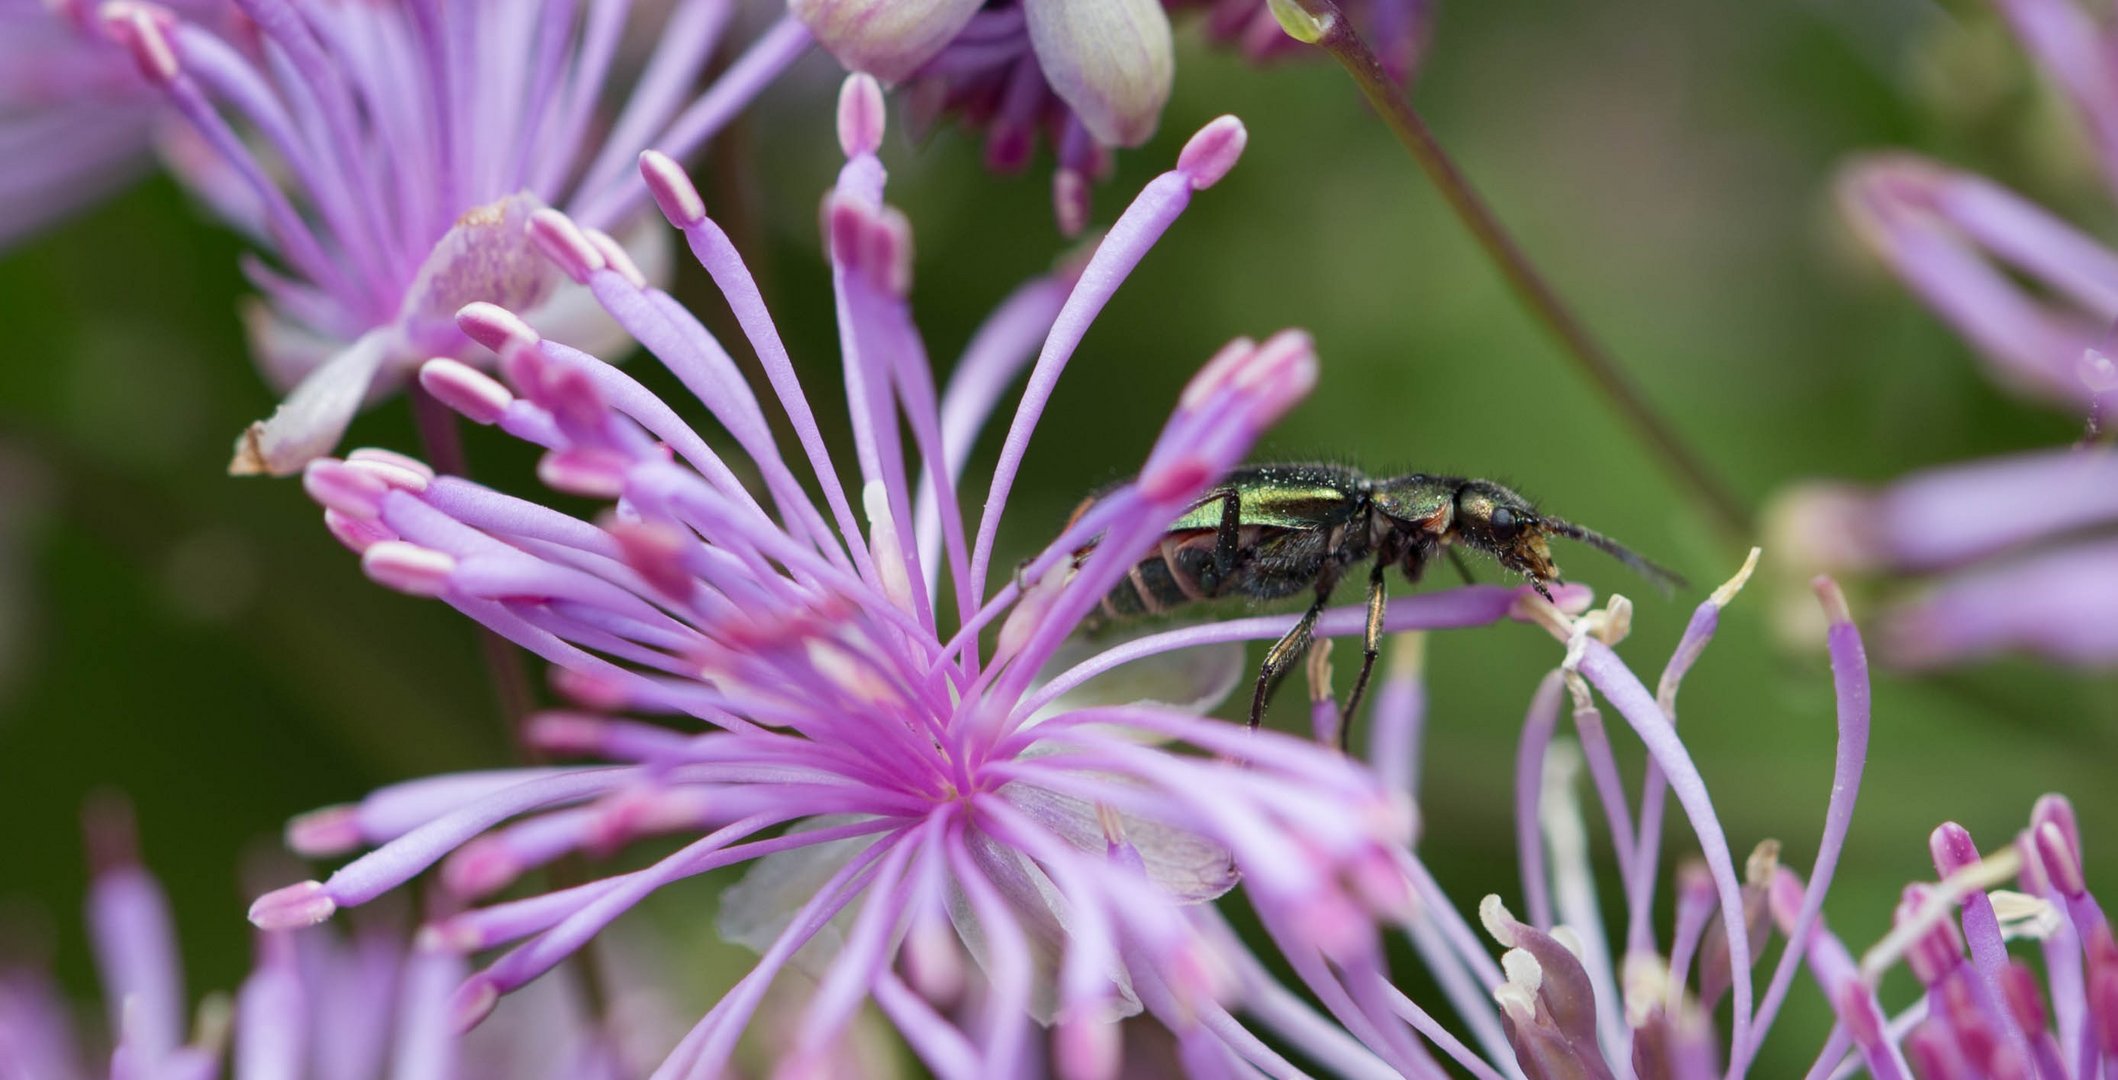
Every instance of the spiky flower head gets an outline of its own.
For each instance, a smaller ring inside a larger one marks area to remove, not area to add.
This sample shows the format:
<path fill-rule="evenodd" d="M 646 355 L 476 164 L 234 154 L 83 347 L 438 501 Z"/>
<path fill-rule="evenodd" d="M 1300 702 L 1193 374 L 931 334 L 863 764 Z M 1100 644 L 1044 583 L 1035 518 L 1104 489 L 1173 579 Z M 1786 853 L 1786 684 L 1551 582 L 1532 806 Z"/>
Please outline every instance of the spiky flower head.
<path fill-rule="evenodd" d="M 1117 285 L 1192 200 L 1235 164 L 1246 135 L 1233 117 L 1209 123 L 1131 205 L 1085 263 L 1018 291 L 979 335 L 946 390 L 937 390 L 909 307 L 910 227 L 883 199 L 881 88 L 857 76 L 842 95 L 839 130 L 848 161 L 824 206 L 859 487 L 847 489 L 754 280 L 683 171 L 661 154 L 641 159 L 648 188 L 725 296 L 800 448 L 787 455 L 727 352 L 688 311 L 642 281 L 563 214 L 539 211 L 529 226 L 537 245 L 676 374 L 756 472 L 757 495 L 678 412 L 622 373 L 493 304 L 466 307 L 461 325 L 502 357 L 497 380 L 446 358 L 421 369 L 422 385 L 462 413 L 544 447 L 540 476 L 557 491 L 616 502 L 594 524 L 380 453 L 316 463 L 305 482 L 375 580 L 445 601 L 549 660 L 582 710 L 542 717 L 531 736 L 543 750 L 606 763 L 441 777 L 400 785 L 296 823 L 294 843 L 312 854 L 380 845 L 330 876 L 260 898 L 252 918 L 266 927 L 304 924 L 369 900 L 443 860 L 442 883 L 465 898 L 483 898 L 530 867 L 653 832 L 686 837 L 685 846 L 646 868 L 441 919 L 429 937 L 467 950 L 509 947 L 458 990 L 457 1017 L 470 1024 L 658 888 L 720 866 L 751 864 L 722 907 L 723 932 L 759 947 L 764 959 L 680 1043 L 664 1075 L 712 1074 L 724 1065 L 773 977 L 793 963 L 821 973 L 788 1066 L 798 1072 L 838 1042 L 862 1003 L 875 1002 L 937 1073 L 1014 1075 L 1037 1050 L 1034 1020 L 1049 1020 L 1062 1075 L 1111 1076 L 1120 1046 L 1116 1018 L 1144 1010 L 1176 1034 L 1188 1061 L 1226 1066 L 1268 1052 L 1223 1002 L 1278 986 L 1201 906 L 1237 886 L 1301 957 L 1373 967 L 1380 914 L 1403 914 L 1409 895 L 1400 864 L 1412 822 L 1372 773 L 1324 747 L 1199 719 L 1180 705 L 1214 701 L 1233 680 L 1234 652 L 1187 660 L 1182 691 L 1093 702 L 1094 675 L 1161 653 L 1269 632 L 1255 624 L 1062 655 L 1071 631 L 1183 513 L 1318 376 L 1314 349 L 1299 332 L 1231 343 L 1194 377 L 1140 470 L 988 595 L 987 582 L 1009 489 L 1055 381 Z M 1027 365 L 1030 373 L 974 531 L 957 495 L 967 449 L 1004 390 Z M 1489 588 L 1402 606 L 1401 626 L 1465 624 L 1504 618 L 1516 593 Z M 610 710 L 687 716 L 701 733 L 599 715 Z M 954 1003 L 970 993 L 987 1003 L 967 1029 Z"/>
<path fill-rule="evenodd" d="M 1516 770 L 1516 844 L 1523 903 L 1517 907 L 1490 893 L 1476 905 L 1477 921 L 1502 952 L 1496 962 L 1434 879 L 1412 858 L 1418 916 L 1400 927 L 1472 1041 L 1458 1041 L 1420 1005 L 1399 994 L 1386 1012 L 1331 1011 L 1373 1054 L 1407 1075 L 1440 1075 L 1432 1059 L 1392 1057 L 1415 1032 L 1459 1069 L 1473 1076 L 1530 1078 L 1652 1076 L 1701 1080 L 1748 1075 L 1819 927 L 1821 905 L 1848 830 L 1865 760 L 1869 725 L 1866 668 L 1859 637 L 1834 585 L 1820 580 L 1817 590 L 1829 613 L 1840 726 L 1837 759 L 1810 875 L 1816 886 L 1798 896 L 1784 929 L 1787 942 L 1760 996 L 1751 971 L 1769 945 L 1768 887 L 1779 868 L 1780 845 L 1767 840 L 1738 865 L 1704 782 L 1674 729 L 1680 683 L 1717 632 L 1721 614 L 1753 571 L 1756 552 L 1736 577 L 1700 604 L 1653 691 L 1636 676 L 1614 647 L 1628 635 L 1632 607 L 1621 597 L 1581 615 L 1526 597 L 1521 608 L 1566 644 L 1564 660 L 1538 685 L 1525 719 Z M 1423 696 L 1417 644 L 1405 642 L 1378 696 L 1371 753 L 1379 772 L 1408 793 L 1416 788 Z M 1665 940 L 1654 927 L 1665 811 L 1672 795 L 1698 844 L 1699 856 L 1674 874 L 1674 924 Z M 1650 763 L 1636 798 L 1625 789 L 1599 698 L 1640 738 Z M 1625 919 L 1608 929 L 1590 856 L 1590 834 L 1600 825 L 1615 856 Z M 1592 827 L 1577 794 L 1585 773 L 1603 813 Z M 1713 1020 L 1724 999 L 1732 1017 L 1724 1029 Z M 1562 714 L 1570 714 L 1573 738 L 1560 736 Z"/>
<path fill-rule="evenodd" d="M 617 73 L 620 40 L 638 28 L 628 6 L 485 0 L 445 5 L 243 0 L 250 49 L 175 10 L 139 0 L 112 0 L 99 10 L 102 22 L 189 133 L 170 156 L 176 174 L 217 214 L 254 237 L 270 257 L 246 266 L 263 299 L 247 315 L 256 360 L 269 380 L 288 395 L 278 411 L 238 439 L 232 472 L 290 474 L 336 445 L 357 409 L 401 385 L 419 362 L 441 354 L 474 361 L 488 356 L 455 328 L 454 313 L 469 301 L 497 302 L 594 333 L 601 316 L 536 254 L 524 226 L 539 209 L 561 206 L 594 235 L 631 228 L 644 199 L 630 173 L 633 156 L 649 145 L 683 157 L 704 143 L 810 42 L 791 19 L 765 31 L 703 94 L 693 90 L 732 23 L 730 0 L 683 0 L 667 7 L 653 52 L 630 83 Z M 623 257 L 656 276 L 664 259 L 648 229 Z"/>

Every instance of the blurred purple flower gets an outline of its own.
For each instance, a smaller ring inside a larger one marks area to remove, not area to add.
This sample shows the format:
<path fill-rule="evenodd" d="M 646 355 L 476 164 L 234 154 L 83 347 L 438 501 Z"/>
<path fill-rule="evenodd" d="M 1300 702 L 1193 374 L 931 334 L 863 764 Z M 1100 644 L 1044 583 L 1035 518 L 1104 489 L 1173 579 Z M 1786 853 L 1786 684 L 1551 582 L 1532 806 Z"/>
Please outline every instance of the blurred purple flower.
<path fill-rule="evenodd" d="M 633 1075 L 617 1039 L 601 1033 L 563 979 L 514 1006 L 489 1029 L 463 1041 L 446 1022 L 448 998 L 463 975 L 462 958 L 442 950 L 408 948 L 404 929 L 383 918 L 344 935 L 325 929 L 260 933 L 259 960 L 231 1002 L 225 995 L 208 996 L 190 1019 L 172 913 L 161 885 L 136 859 L 129 809 L 107 802 L 90 807 L 89 836 L 93 873 L 86 915 L 106 1007 L 103 1023 L 76 1026 L 69 1001 L 41 965 L 14 961 L 0 966 L 0 1076 L 15 1080 L 205 1080 L 218 1075 L 231 1050 L 235 1077 L 431 1080 L 470 1076 L 610 1080 Z M 99 1027 L 111 1036 L 90 1036 Z"/>
<path fill-rule="evenodd" d="M 1926 469 L 1874 491 L 1847 484 L 1808 484 L 1782 494 L 1772 518 L 1777 541 L 1797 564 L 1840 574 L 1903 577 L 1920 583 L 1885 614 L 1881 644 L 1887 659 L 1913 668 L 1955 664 L 2013 650 L 2084 666 L 2118 663 L 2118 494 L 2118 449 L 2084 446 Z"/>
<path fill-rule="evenodd" d="M 2078 666 L 2118 663 L 2118 537 L 2108 527 L 2118 519 L 2118 455 L 2098 438 L 2118 389 L 2118 367 L 2108 355 L 2118 308 L 2118 253 L 1993 181 L 1905 153 L 1860 160 L 1846 170 L 1840 185 L 1841 208 L 1860 235 L 1911 288 L 1976 348 L 1998 380 L 2014 390 L 2087 413 L 2091 437 L 2081 447 L 1929 469 L 1875 489 L 1811 482 L 1781 493 L 1767 515 L 1770 543 L 1797 571 L 1910 580 L 1914 587 L 1885 614 L 1882 651 L 1892 663 L 1914 667 L 1946 666 L 2015 650 Z M 2114 190 L 2118 192 L 2118 31 L 2073 0 L 1997 0 L 2018 38 L 2073 105 Z M 1808 637 L 1805 617 L 1782 619 L 1797 640 Z"/>
<path fill-rule="evenodd" d="M 189 132 L 168 154 L 172 168 L 212 210 L 257 239 L 278 265 L 255 260 L 246 269 L 266 299 L 247 315 L 257 360 L 269 380 L 288 394 L 279 411 L 240 438 L 231 472 L 287 474 L 334 447 L 361 404 L 391 391 L 425 358 L 483 356 L 454 326 L 454 311 L 469 301 L 494 301 L 559 320 L 589 318 L 594 305 L 562 284 L 527 242 L 524 224 L 539 207 L 563 206 L 586 228 L 618 230 L 637 224 L 643 198 L 629 167 L 642 146 L 684 157 L 701 145 L 810 45 L 810 38 L 791 16 L 767 31 L 702 94 L 693 91 L 731 21 L 733 0 L 683 0 L 668 6 L 653 53 L 630 84 L 613 75 L 614 59 L 633 17 L 627 4 L 479 1 L 441 6 L 337 0 L 243 0 L 253 47 L 245 48 L 170 9 L 129 0 L 103 6 L 102 21 Z M 665 259 L 650 228 L 632 260 L 658 275 Z"/>
<path fill-rule="evenodd" d="M 1921 297 L 1982 353 L 2004 385 L 2047 400 L 2078 407 L 2113 388 L 2109 365 L 2083 359 L 2118 320 L 2118 253 L 1993 181 L 1907 153 L 1858 161 L 1846 171 L 1840 186 L 1841 208 L 1863 237 Z M 2022 45 L 2072 105 L 2110 186 L 2118 194 L 2118 27 L 2077 0 L 1994 0 Z"/>
<path fill-rule="evenodd" d="M 1233 166 L 1246 136 L 1233 117 L 1208 124 L 1120 218 L 1083 267 L 1032 283 L 1002 305 L 939 396 L 909 307 L 910 231 L 883 199 L 881 89 L 857 76 L 843 94 L 839 132 L 849 159 L 824 208 L 861 488 L 847 492 L 754 280 L 680 168 L 656 153 L 641 159 L 653 195 L 727 298 L 802 448 L 791 462 L 728 354 L 690 313 L 613 259 L 616 249 L 552 210 L 534 215 L 536 241 L 682 381 L 757 470 L 762 503 L 675 410 L 620 372 L 490 304 L 465 309 L 465 330 L 500 353 L 504 384 L 446 359 L 422 368 L 423 385 L 460 411 L 546 448 L 539 475 L 556 490 L 619 502 L 596 526 L 383 453 L 316 463 L 305 482 L 373 578 L 411 593 L 435 595 L 557 665 L 563 690 L 592 709 L 685 715 L 710 726 L 702 735 L 590 715 L 545 716 L 531 736 L 543 750 L 618 763 L 446 776 L 402 784 L 295 823 L 293 844 L 312 855 L 380 845 L 330 876 L 267 894 L 251 910 L 260 926 L 300 926 L 372 899 L 442 860 L 442 885 L 473 900 L 570 851 L 607 851 L 645 833 L 693 837 L 653 866 L 443 919 L 430 936 L 466 950 L 513 946 L 461 987 L 455 1015 L 470 1024 L 659 887 L 721 866 L 752 864 L 721 904 L 722 931 L 765 957 L 682 1041 L 661 1075 L 716 1075 L 775 977 L 792 963 L 820 973 L 786 1069 L 813 1069 L 871 999 L 940 1075 L 1014 1075 L 1028 1067 L 1036 1019 L 1056 1024 L 1053 1050 L 1062 1076 L 1111 1076 L 1121 1047 L 1116 1018 L 1144 1010 L 1178 1034 L 1187 1062 L 1224 1068 L 1271 1052 L 1218 1002 L 1256 964 L 1195 907 L 1237 886 L 1297 954 L 1373 970 L 1380 956 L 1374 919 L 1408 902 L 1398 862 L 1412 822 L 1371 773 L 1324 747 L 1191 716 L 1233 685 L 1240 649 L 1185 655 L 1170 690 L 1098 705 L 1092 676 L 1143 657 L 1274 633 L 1275 618 L 1203 627 L 1062 660 L 1070 632 L 1174 518 L 1313 385 L 1317 359 L 1303 334 L 1232 343 L 1195 377 L 1140 472 L 989 597 L 984 592 L 1006 494 L 1050 392 L 1098 310 L 1194 196 Z M 1036 357 L 974 535 L 966 534 L 957 489 L 967 450 L 1004 389 Z M 1405 604 L 1398 626 L 1466 625 L 1505 618 L 1516 592 L 1487 587 Z M 956 1010 L 971 983 L 961 950 L 982 969 L 986 1008 Z M 806 493 L 793 461 L 806 463 L 823 507 Z M 1329 1055 L 1343 1037 L 1296 1034 Z"/>
<path fill-rule="evenodd" d="M 107 39 L 86 0 L 0 0 L 0 250 L 108 193 L 142 173 L 149 162 L 161 98 L 139 74 L 126 52 Z M 174 0 L 173 7 L 198 20 L 234 10 L 218 0 Z"/>
<path fill-rule="evenodd" d="M 2118 253 L 1990 180 L 1905 153 L 1859 160 L 1841 180 L 1841 208 L 1863 238 L 1921 298 L 1979 350 L 2002 385 L 2044 400 L 2080 409 L 2113 387 L 2108 365 L 2097 348 L 2118 318 Z M 2066 0 L 2032 0 L 2063 6 Z"/>

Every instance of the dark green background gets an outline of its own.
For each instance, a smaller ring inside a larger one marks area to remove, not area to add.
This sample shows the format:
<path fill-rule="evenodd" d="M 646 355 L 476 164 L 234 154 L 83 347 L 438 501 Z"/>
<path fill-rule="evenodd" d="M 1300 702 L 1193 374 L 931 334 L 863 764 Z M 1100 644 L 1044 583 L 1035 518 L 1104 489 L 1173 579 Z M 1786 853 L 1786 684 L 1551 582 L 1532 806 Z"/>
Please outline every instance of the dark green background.
<path fill-rule="evenodd" d="M 247 363 L 236 320 L 238 241 L 205 223 L 173 186 L 156 180 L 0 259 L 0 437 L 9 581 L 0 673 L 0 893 L 52 916 L 63 972 L 85 988 L 78 809 L 88 791 L 114 787 L 137 802 L 147 852 L 173 893 L 196 986 L 231 987 L 248 962 L 242 874 L 288 816 L 412 775 L 503 762 L 509 754 L 469 624 L 441 605 L 392 595 L 366 582 L 295 484 L 224 477 L 232 436 L 273 404 Z M 1882 480 L 1914 467 L 2075 438 L 2080 421 L 2002 398 L 1956 340 L 1857 252 L 1828 201 L 1833 169 L 1862 148 L 1908 144 L 2002 177 L 2109 236 L 2098 182 L 2057 109 L 1985 11 L 1911 4 L 1540 3 L 1450 5 L 1417 96 L 1435 126 L 1562 290 L 1750 504 L 1805 476 Z M 1228 337 L 1302 325 L 1318 338 L 1325 379 L 1259 453 L 1499 476 L 1710 585 L 1738 563 L 1534 327 L 1336 68 L 1308 63 L 1254 71 L 1183 36 L 1178 93 L 1153 144 L 1129 154 L 1096 198 L 1105 222 L 1201 122 L 1238 112 L 1252 133 L 1245 161 L 1178 224 L 1102 316 L 1061 385 L 1017 486 L 1002 563 L 1046 538 L 1082 493 L 1137 464 L 1189 373 Z M 1882 931 L 1902 883 L 1930 876 L 1925 833 L 1949 817 L 1997 847 L 2043 791 L 2071 791 L 2082 814 L 2096 884 L 2118 883 L 2098 854 L 2118 813 L 2109 779 L 2118 713 L 2109 682 L 2010 661 L 1933 681 L 1879 675 L 1869 775 L 1828 915 L 1857 951 Z M 1829 676 L 1816 654 L 1786 651 L 1770 632 L 1772 552 L 1685 689 L 1684 731 L 1738 849 L 1775 835 L 1806 871 L 1828 791 L 1833 735 Z M 1516 897 L 1509 791 L 1516 732 L 1531 687 L 1560 654 L 1539 631 L 1510 627 L 1436 637 L 1422 851 L 1467 908 L 1488 890 Z M 773 92 L 713 165 L 707 198 L 747 250 L 826 418 L 842 434 L 833 325 L 814 209 L 837 164 L 828 116 L 834 77 L 820 64 Z M 916 225 L 918 315 L 936 357 L 952 358 L 989 305 L 1056 257 L 1043 165 L 1021 180 L 988 178 L 971 143 L 947 132 L 920 146 L 892 137 L 893 197 Z M 1593 554 L 1565 553 L 1577 576 L 1640 599 L 1628 655 L 1650 682 L 1703 589 L 1668 603 Z M 673 890 L 646 917 L 699 942 L 674 960 L 708 987 L 742 971 L 742 953 L 707 944 L 711 889 Z M 1799 992 L 1759 1069 L 1778 1076 L 1807 1065 L 1826 1023 L 1814 998 Z M 480 476 L 530 491 L 521 448 L 484 431 L 469 446 Z M 401 401 L 361 419 L 349 445 L 417 446 Z M 711 284 L 688 266 L 676 291 L 725 327 Z"/>

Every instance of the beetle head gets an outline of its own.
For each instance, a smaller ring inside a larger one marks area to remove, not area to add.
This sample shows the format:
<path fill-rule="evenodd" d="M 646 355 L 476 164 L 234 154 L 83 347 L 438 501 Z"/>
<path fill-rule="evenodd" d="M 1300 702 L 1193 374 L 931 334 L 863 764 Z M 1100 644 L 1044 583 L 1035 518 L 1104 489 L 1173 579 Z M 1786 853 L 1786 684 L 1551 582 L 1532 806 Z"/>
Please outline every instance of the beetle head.
<path fill-rule="evenodd" d="M 1558 579 L 1559 572 L 1551 557 L 1547 537 L 1556 530 L 1524 497 L 1502 486 L 1481 480 L 1470 480 L 1457 490 L 1454 508 L 1454 528 L 1459 542 L 1493 556 L 1503 567 L 1529 577 L 1535 588 L 1549 599 L 1548 584 Z"/>

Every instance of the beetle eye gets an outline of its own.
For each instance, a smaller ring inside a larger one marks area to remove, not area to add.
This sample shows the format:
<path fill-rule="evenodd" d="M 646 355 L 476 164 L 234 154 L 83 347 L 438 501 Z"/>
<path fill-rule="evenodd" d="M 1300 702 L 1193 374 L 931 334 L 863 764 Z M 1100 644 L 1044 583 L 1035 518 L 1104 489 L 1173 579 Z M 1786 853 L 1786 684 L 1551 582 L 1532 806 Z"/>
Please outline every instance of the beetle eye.
<path fill-rule="evenodd" d="M 1489 527 L 1496 537 L 1503 539 L 1511 538 L 1519 524 L 1515 513 L 1507 507 L 1496 507 L 1489 516 Z"/>

